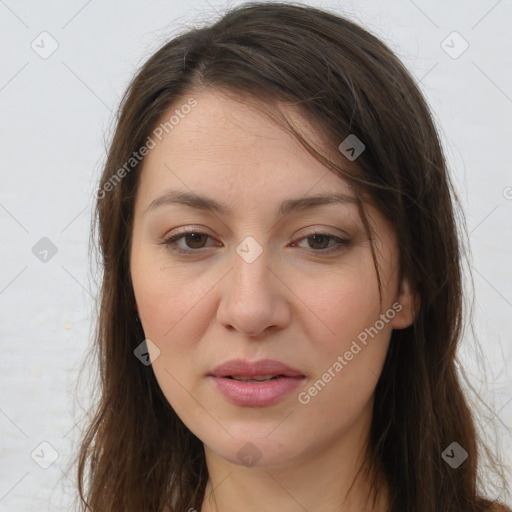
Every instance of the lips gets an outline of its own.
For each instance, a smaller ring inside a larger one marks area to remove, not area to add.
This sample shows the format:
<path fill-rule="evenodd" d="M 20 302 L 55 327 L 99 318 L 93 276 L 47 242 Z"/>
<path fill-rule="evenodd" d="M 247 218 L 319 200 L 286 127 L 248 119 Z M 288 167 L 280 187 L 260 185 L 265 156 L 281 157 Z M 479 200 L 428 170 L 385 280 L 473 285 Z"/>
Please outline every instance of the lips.
<path fill-rule="evenodd" d="M 234 359 L 226 362 L 217 367 L 208 374 L 209 376 L 230 378 L 236 380 L 245 381 L 252 380 L 257 381 L 270 380 L 279 377 L 305 377 L 301 371 L 276 360 L 266 359 L 258 361 L 252 362 L 240 359 Z"/>
<path fill-rule="evenodd" d="M 207 377 L 214 387 L 223 394 L 226 399 L 237 406 L 246 407 L 264 407 L 274 405 L 292 393 L 306 378 L 302 372 L 279 361 L 267 359 L 254 362 L 238 359 L 229 361 L 215 368 Z"/>
<path fill-rule="evenodd" d="M 270 375 L 266 375 L 268 376 L 260 376 L 253 378 L 246 377 L 242 376 L 231 376 L 225 377 L 242 382 L 264 382 L 277 379 L 277 378 L 284 377 L 283 375 L 274 376 Z"/>

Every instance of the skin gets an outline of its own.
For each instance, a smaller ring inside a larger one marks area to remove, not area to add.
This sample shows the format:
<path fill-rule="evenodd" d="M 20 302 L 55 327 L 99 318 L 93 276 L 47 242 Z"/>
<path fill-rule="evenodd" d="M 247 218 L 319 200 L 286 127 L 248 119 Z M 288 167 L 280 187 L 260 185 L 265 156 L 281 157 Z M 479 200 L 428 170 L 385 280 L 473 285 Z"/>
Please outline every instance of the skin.
<path fill-rule="evenodd" d="M 393 229 L 375 209 L 367 205 L 383 287 L 383 303 L 380 307 L 377 279 L 369 241 L 355 203 L 331 204 L 279 217 L 275 214 L 283 200 L 335 191 L 353 196 L 347 184 L 312 157 L 293 137 L 250 106 L 211 90 L 194 93 L 199 104 L 147 155 L 136 197 L 130 267 L 137 307 L 146 336 L 161 352 L 150 349 L 153 370 L 165 397 L 188 428 L 204 443 L 209 479 L 201 512 L 266 511 L 360 511 L 369 487 L 359 478 L 347 498 L 371 424 L 374 390 L 386 356 L 392 330 L 406 327 L 414 321 L 413 296 L 405 279 L 399 282 L 398 253 Z M 244 407 L 231 404 L 209 381 L 206 374 L 221 363 L 236 357 L 251 359 L 274 358 L 300 370 L 307 376 L 303 386 L 269 407 Z M 298 401 L 298 392 L 307 390 L 346 352 L 361 331 L 371 326 L 397 301 L 402 308 L 353 358 L 307 405 Z M 191 192 L 224 202 L 232 211 L 225 215 L 176 204 L 157 207 L 144 213 L 151 202 L 169 189 Z M 194 228 L 208 236 L 180 238 L 175 245 L 197 253 L 183 256 L 161 242 L 185 228 Z M 250 264 L 237 254 L 236 247 L 248 236 L 255 238 L 263 252 Z M 244 465 L 236 453 L 250 441 L 262 456 L 254 466 Z M 310 239 L 311 232 L 352 240 L 348 246 L 336 245 L 336 238 Z M 314 131 L 287 106 L 291 118 L 314 138 Z M 372 510 L 385 511 L 386 501 L 384 496 Z M 339 250 L 328 255 L 325 250 L 337 246 Z"/>

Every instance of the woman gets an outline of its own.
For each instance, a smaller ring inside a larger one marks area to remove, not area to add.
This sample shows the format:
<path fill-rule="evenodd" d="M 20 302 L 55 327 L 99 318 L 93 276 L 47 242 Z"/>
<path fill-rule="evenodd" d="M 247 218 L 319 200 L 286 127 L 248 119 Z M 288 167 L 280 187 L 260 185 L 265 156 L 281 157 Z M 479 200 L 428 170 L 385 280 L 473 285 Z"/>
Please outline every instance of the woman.
<path fill-rule="evenodd" d="M 277 510 L 431 512 L 505 511 L 505 507 L 482 496 L 477 484 L 477 440 L 473 418 L 454 363 L 462 328 L 461 250 L 454 209 L 456 201 L 437 134 L 427 106 L 408 71 L 382 42 L 350 21 L 315 8 L 281 3 L 251 3 L 235 8 L 209 27 L 188 31 L 166 44 L 144 64 L 126 92 L 98 191 L 97 216 L 104 272 L 100 313 L 96 339 L 101 372 L 101 401 L 82 443 L 78 471 L 83 509 L 101 512 Z"/>

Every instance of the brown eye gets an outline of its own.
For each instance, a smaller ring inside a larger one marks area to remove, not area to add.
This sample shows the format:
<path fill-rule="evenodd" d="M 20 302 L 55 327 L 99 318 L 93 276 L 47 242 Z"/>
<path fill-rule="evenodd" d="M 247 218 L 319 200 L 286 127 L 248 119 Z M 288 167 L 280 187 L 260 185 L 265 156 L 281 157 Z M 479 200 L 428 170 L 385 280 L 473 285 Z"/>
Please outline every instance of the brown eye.
<path fill-rule="evenodd" d="M 170 237 L 163 241 L 162 244 L 174 251 L 191 254 L 195 252 L 198 253 L 203 252 L 199 250 L 207 247 L 205 244 L 209 238 L 213 238 L 206 234 L 195 231 L 190 231 L 188 232 L 184 232 Z M 185 245 L 177 243 L 183 239 Z"/>
<path fill-rule="evenodd" d="M 186 240 L 188 248 L 196 249 L 204 246 L 201 243 L 201 241 L 205 242 L 208 237 L 207 235 L 200 233 L 191 233 L 184 235 L 184 237 L 185 241 Z"/>
<path fill-rule="evenodd" d="M 299 242 L 306 240 L 309 248 L 312 252 L 323 253 L 331 253 L 342 249 L 350 244 L 350 240 L 325 233 L 312 233 L 299 240 Z M 335 243 L 330 243 L 331 240 Z M 296 245 L 300 246 L 298 243 Z"/>
<path fill-rule="evenodd" d="M 334 238 L 324 234 L 317 234 L 310 236 L 307 238 L 310 242 L 310 246 L 315 249 L 326 249 L 329 245 L 329 239 L 330 239 Z M 312 240 L 312 245 L 311 243 Z"/>

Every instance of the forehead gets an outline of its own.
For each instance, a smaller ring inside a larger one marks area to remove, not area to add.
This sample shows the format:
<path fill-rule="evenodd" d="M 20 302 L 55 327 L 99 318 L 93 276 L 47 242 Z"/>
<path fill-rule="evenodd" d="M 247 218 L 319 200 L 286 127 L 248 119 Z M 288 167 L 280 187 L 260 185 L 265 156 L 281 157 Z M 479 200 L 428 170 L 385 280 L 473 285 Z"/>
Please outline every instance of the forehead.
<path fill-rule="evenodd" d="M 175 188 L 179 186 L 192 192 L 208 191 L 210 195 L 222 194 L 227 202 L 240 200 L 256 193 L 267 200 L 274 198 L 306 195 L 310 189 L 317 193 L 338 192 L 350 195 L 351 191 L 347 183 L 312 156 L 295 137 L 264 114 L 250 102 L 229 97 L 218 91 L 208 91 L 186 96 L 175 103 L 161 118 L 159 126 L 163 125 L 192 95 L 197 102 L 196 106 L 178 117 L 174 116 L 174 123 L 167 128 L 145 158 L 140 185 L 140 193 L 148 198 L 161 192 L 167 186 Z M 301 133 L 315 144 L 322 136 L 290 108 L 284 107 L 286 114 Z"/>

